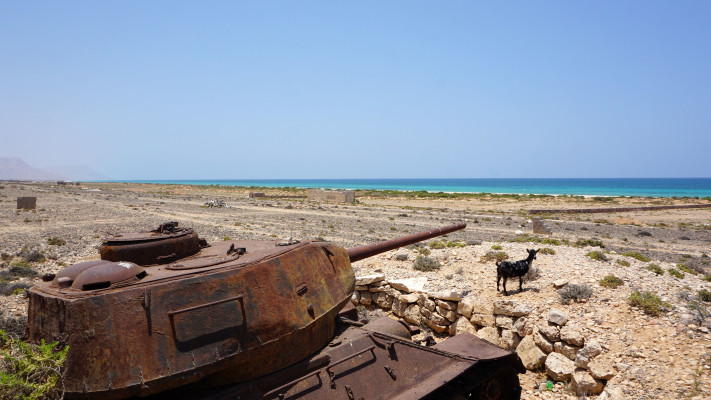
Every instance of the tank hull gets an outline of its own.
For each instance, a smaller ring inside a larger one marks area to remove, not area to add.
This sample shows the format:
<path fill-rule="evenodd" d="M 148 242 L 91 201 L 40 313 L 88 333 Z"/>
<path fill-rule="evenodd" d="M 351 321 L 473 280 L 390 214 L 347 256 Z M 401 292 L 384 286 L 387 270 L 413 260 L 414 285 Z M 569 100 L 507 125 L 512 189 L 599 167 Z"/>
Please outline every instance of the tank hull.
<path fill-rule="evenodd" d="M 337 313 L 349 299 L 354 287 L 355 278 L 345 249 L 327 243 L 304 243 L 278 247 L 275 242 L 235 241 L 222 242 L 200 252 L 193 260 L 230 254 L 231 248 L 246 248 L 246 254 L 222 263 L 192 263 L 199 266 L 191 269 L 189 260 L 181 265 L 145 267 L 146 275 L 140 280 L 96 290 L 61 289 L 46 282 L 29 290 L 29 340 L 60 340 L 70 345 L 64 381 L 67 398 L 92 398 L 113 399 L 148 395 L 201 380 L 205 383 L 215 385 L 249 380 L 278 370 L 302 360 L 321 348 L 333 338 Z"/>

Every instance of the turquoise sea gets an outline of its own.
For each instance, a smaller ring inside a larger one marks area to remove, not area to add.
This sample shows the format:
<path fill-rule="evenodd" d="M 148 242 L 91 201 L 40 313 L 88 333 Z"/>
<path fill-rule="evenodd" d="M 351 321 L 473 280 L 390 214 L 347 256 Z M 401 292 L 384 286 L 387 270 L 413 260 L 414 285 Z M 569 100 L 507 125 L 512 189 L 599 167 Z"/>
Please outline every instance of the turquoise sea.
<path fill-rule="evenodd" d="M 270 179 L 248 180 L 142 180 L 116 181 L 121 182 L 203 185 L 214 185 L 260 187 L 284 187 L 342 189 L 358 189 L 446 192 L 567 195 L 606 196 L 682 197 L 711 198 L 711 178 L 544 178 L 464 179 L 436 179 Z"/>

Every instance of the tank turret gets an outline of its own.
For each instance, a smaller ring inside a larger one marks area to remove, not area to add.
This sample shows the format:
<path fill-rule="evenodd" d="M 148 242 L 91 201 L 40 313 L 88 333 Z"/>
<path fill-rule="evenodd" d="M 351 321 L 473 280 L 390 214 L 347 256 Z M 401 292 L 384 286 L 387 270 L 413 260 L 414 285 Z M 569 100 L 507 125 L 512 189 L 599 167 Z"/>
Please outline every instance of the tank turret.
<path fill-rule="evenodd" d="M 249 240 L 227 241 L 208 244 L 191 229 L 179 228 L 177 223 L 167 223 L 152 231 L 106 238 L 100 248 L 101 260 L 83 262 L 65 268 L 29 290 L 28 330 L 30 340 L 60 340 L 69 345 L 64 384 L 67 398 L 89 398 L 114 399 L 149 395 L 196 382 L 212 386 L 269 380 L 281 382 L 269 375 L 313 360 L 315 354 L 334 341 L 341 310 L 349 303 L 356 282 L 351 263 L 380 253 L 465 228 L 466 224 L 460 223 L 378 243 L 346 249 L 329 242 L 282 242 Z M 438 354 L 450 354 L 457 346 L 442 348 Z"/>

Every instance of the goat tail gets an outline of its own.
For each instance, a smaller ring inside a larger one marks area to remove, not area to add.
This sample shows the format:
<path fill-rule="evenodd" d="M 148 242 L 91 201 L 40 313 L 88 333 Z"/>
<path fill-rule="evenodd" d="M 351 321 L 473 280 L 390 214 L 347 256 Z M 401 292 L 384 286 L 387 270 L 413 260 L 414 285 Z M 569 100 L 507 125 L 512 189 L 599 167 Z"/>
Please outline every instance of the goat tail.
<path fill-rule="evenodd" d="M 495 264 L 498 268 L 500 265 L 500 261 L 496 260 L 495 263 Z"/>

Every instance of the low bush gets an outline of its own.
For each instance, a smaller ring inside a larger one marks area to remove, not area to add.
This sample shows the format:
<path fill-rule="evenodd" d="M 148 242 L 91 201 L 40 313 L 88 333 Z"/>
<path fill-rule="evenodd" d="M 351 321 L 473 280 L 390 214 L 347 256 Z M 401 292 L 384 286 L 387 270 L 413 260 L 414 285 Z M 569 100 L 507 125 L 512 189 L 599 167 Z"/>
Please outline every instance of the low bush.
<path fill-rule="evenodd" d="M 399 261 L 406 261 L 408 258 L 409 257 L 407 253 L 398 253 L 395 257 L 396 260 Z"/>
<path fill-rule="evenodd" d="M 554 249 L 546 247 L 547 248 L 542 248 L 538 253 L 538 254 L 549 255 L 555 255 L 556 253 L 556 251 Z"/>
<path fill-rule="evenodd" d="M 603 253 L 600 251 L 591 251 L 586 254 L 586 256 L 596 261 L 607 261 L 609 260 L 607 256 Z"/>
<path fill-rule="evenodd" d="M 565 305 L 569 304 L 572 301 L 578 302 L 584 299 L 590 298 L 592 294 L 592 288 L 588 285 L 569 284 L 558 290 L 558 293 L 560 298 L 560 302 Z"/>
<path fill-rule="evenodd" d="M 466 247 L 467 245 L 467 243 L 462 241 L 449 241 L 446 243 L 446 247 L 450 248 L 455 247 Z"/>
<path fill-rule="evenodd" d="M 638 307 L 642 309 L 644 313 L 655 316 L 660 316 L 673 307 L 669 303 L 662 301 L 660 297 L 648 291 L 638 292 L 640 291 L 635 290 L 630 295 L 628 300 L 630 305 L 634 307 Z"/>
<path fill-rule="evenodd" d="M 623 254 L 623 256 L 625 256 L 633 258 L 643 262 L 647 262 L 651 261 L 650 258 L 647 257 L 637 252 L 628 252 Z"/>
<path fill-rule="evenodd" d="M 13 295 L 19 293 L 23 290 L 29 289 L 32 285 L 28 283 L 24 282 L 16 282 L 0 281 L 0 295 L 5 296 Z"/>
<path fill-rule="evenodd" d="M 627 261 L 622 259 L 618 259 L 617 258 L 616 263 L 622 266 L 629 267 L 630 265 L 631 264 Z"/>
<path fill-rule="evenodd" d="M 538 267 L 534 265 L 531 265 L 527 273 L 522 278 L 528 282 L 533 281 L 539 278 L 540 276 L 540 271 Z"/>
<path fill-rule="evenodd" d="M 442 249 L 446 247 L 446 243 L 442 242 L 444 241 L 439 241 L 435 240 L 428 243 L 429 247 L 433 249 Z"/>
<path fill-rule="evenodd" d="M 573 245 L 573 246 L 578 247 L 587 247 L 585 246 L 596 247 L 605 248 L 605 247 L 604 243 L 599 240 L 593 239 L 578 239 Z"/>
<path fill-rule="evenodd" d="M 500 251 L 489 251 L 482 257 L 482 261 L 498 261 L 500 262 L 505 260 L 509 258 L 508 254 L 506 252 Z"/>
<path fill-rule="evenodd" d="M 427 256 L 423 256 L 421 255 L 416 258 L 412 267 L 416 270 L 425 272 L 430 271 L 439 270 L 441 267 L 441 263 L 437 260 Z"/>
<path fill-rule="evenodd" d="M 66 241 L 60 238 L 53 237 L 47 239 L 49 245 L 58 246 L 62 246 L 66 244 Z"/>
<path fill-rule="evenodd" d="M 504 248 L 500 245 L 496 244 L 494 245 L 492 245 L 491 248 L 493 250 L 501 250 Z"/>
<path fill-rule="evenodd" d="M 9 337 L 4 331 L 0 330 L 0 389 L 0 398 L 5 399 L 62 399 L 63 392 L 59 383 L 62 375 L 62 371 L 68 350 L 68 346 L 60 346 L 58 342 L 46 343 L 43 339 L 39 345 L 25 343 L 18 339 Z"/>
<path fill-rule="evenodd" d="M 653 263 L 647 266 L 646 269 L 653 272 L 658 275 L 662 275 L 664 274 L 664 270 L 658 265 Z"/>
<path fill-rule="evenodd" d="M 599 281 L 599 284 L 604 287 L 612 288 L 616 288 L 620 286 L 624 283 L 623 280 L 613 275 L 607 275 Z"/>
<path fill-rule="evenodd" d="M 711 302 L 711 292 L 705 289 L 703 289 L 698 292 L 698 296 L 699 300 L 706 302 Z"/>
<path fill-rule="evenodd" d="M 676 269 L 672 268 L 671 267 L 668 271 L 670 275 L 680 279 L 683 279 L 685 275 Z"/>
<path fill-rule="evenodd" d="M 678 263 L 676 266 L 680 271 L 694 275 L 699 273 L 685 264 L 681 263 Z"/>

